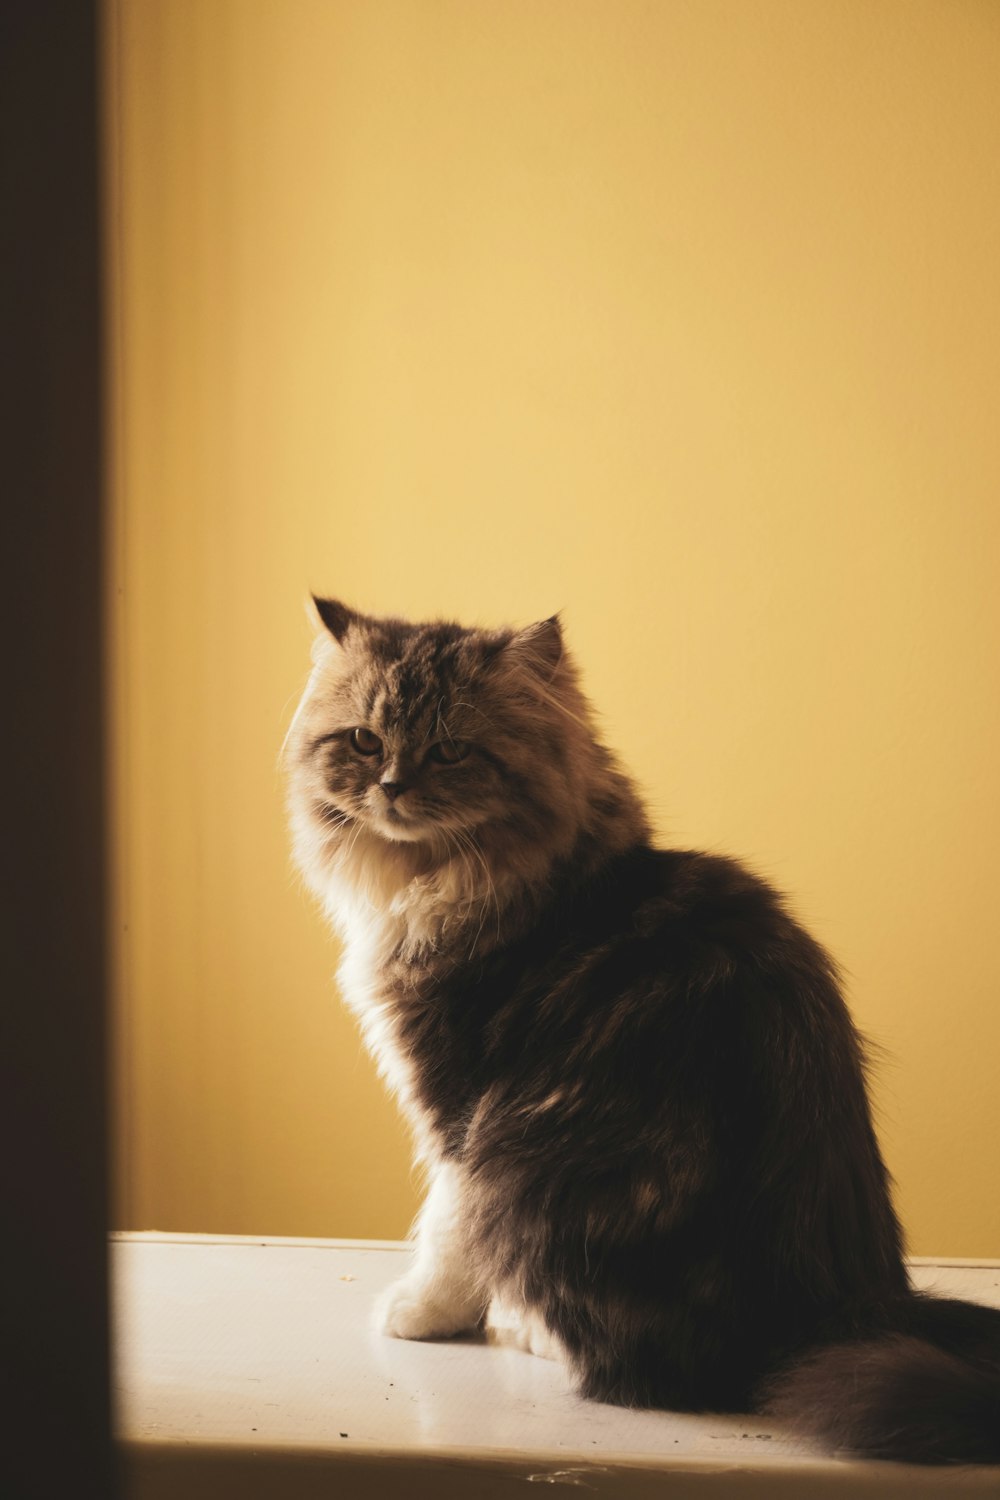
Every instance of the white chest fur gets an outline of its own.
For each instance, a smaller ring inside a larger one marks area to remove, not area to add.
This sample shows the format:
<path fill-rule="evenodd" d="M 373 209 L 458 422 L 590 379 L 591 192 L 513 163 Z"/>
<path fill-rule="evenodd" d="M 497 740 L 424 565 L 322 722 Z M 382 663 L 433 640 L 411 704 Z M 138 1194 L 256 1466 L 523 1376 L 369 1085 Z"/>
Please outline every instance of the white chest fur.
<path fill-rule="evenodd" d="M 381 980 L 383 960 L 405 935 L 405 926 L 399 916 L 377 912 L 359 902 L 338 899 L 335 912 L 330 912 L 344 943 L 344 952 L 337 976 L 343 999 L 358 1020 L 365 1043 L 390 1091 L 394 1094 L 414 1134 L 417 1159 L 433 1159 L 436 1155 L 430 1122 L 417 1099 L 413 1063 L 399 1043 L 395 1007 Z"/>

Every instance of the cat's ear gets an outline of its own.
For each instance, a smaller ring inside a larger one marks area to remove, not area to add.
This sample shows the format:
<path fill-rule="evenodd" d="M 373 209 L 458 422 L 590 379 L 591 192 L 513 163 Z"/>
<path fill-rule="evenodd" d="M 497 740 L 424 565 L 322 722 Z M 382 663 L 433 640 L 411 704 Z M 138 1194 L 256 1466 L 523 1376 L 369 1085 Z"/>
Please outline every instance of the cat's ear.
<path fill-rule="evenodd" d="M 313 604 L 323 626 L 337 642 L 341 643 L 349 628 L 360 616 L 341 602 L 312 595 Z"/>
<path fill-rule="evenodd" d="M 506 653 L 545 675 L 552 675 L 559 665 L 564 653 L 562 630 L 558 614 L 516 632 L 507 645 Z"/>

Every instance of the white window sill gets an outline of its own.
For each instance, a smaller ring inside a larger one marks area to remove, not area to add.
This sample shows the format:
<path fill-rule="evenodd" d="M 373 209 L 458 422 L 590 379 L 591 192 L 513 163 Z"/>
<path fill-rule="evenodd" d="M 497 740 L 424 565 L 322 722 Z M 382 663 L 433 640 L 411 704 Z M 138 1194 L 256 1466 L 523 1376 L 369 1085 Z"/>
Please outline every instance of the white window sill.
<path fill-rule="evenodd" d="M 626 1411 L 577 1399 L 562 1367 L 527 1354 L 472 1340 L 412 1344 L 380 1337 L 369 1329 L 372 1297 L 404 1269 L 411 1247 L 397 1243 L 136 1234 L 113 1236 L 118 1430 L 129 1500 L 344 1500 L 370 1495 L 385 1500 L 495 1500 L 557 1493 L 628 1500 L 733 1497 L 737 1500 L 825 1500 L 829 1497 L 997 1495 L 996 1470 L 958 1471 L 834 1460 L 795 1444 L 757 1419 Z M 1000 1306 L 1000 1263 L 919 1261 L 913 1267 L 916 1284 Z"/>

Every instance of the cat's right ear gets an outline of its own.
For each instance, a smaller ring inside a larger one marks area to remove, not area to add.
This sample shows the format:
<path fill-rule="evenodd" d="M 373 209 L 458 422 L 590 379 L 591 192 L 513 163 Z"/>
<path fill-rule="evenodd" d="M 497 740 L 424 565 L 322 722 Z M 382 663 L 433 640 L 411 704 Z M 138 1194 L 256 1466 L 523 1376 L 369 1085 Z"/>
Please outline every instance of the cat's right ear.
<path fill-rule="evenodd" d="M 514 632 L 507 642 L 505 649 L 506 655 L 528 667 L 535 675 L 551 680 L 563 660 L 564 650 L 560 621 L 557 614 L 546 619 Z"/>
<path fill-rule="evenodd" d="M 353 611 L 341 602 L 312 595 L 313 604 L 321 623 L 338 644 L 342 643 L 351 625 L 360 617 Z"/>

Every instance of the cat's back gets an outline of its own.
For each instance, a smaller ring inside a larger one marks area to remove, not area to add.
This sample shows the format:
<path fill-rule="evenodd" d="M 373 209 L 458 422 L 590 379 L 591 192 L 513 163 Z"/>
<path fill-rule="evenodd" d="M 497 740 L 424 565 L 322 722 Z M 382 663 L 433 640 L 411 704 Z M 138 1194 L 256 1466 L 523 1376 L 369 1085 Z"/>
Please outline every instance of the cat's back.
<path fill-rule="evenodd" d="M 611 862 L 561 910 L 558 902 L 531 942 L 542 960 L 553 950 L 561 961 L 577 965 L 581 974 L 593 968 L 603 982 L 618 993 L 637 983 L 644 994 L 691 996 L 732 985 L 781 991 L 789 985 L 837 986 L 834 962 L 791 914 L 781 893 L 736 858 L 701 851 L 639 847 Z"/>
<path fill-rule="evenodd" d="M 446 983 L 433 1008 L 435 1030 L 452 1014 L 452 1030 L 466 1039 L 465 1076 L 522 1109 L 527 1095 L 578 1099 L 603 1115 L 605 1102 L 616 1095 L 619 1121 L 662 1107 L 661 1101 L 713 1093 L 734 1101 L 769 1074 L 781 1074 L 792 1055 L 821 1067 L 825 1043 L 851 1031 L 831 960 L 788 912 L 778 892 L 740 862 L 720 855 L 642 846 L 608 863 L 595 877 L 558 899 L 519 943 Z"/>
<path fill-rule="evenodd" d="M 470 1126 L 455 1138 L 484 1192 L 492 1233 L 500 1243 L 508 1204 L 559 1204 L 563 1237 L 589 1244 L 599 1223 L 615 1255 L 632 1245 L 655 1281 L 668 1261 L 682 1277 L 725 1244 L 739 1247 L 750 1276 L 770 1285 L 775 1256 L 805 1297 L 822 1299 L 830 1287 L 866 1287 L 874 1266 L 892 1290 L 904 1285 L 896 1229 L 866 1102 L 861 1048 L 828 954 L 795 920 L 774 888 L 737 861 L 710 853 L 644 848 L 618 860 L 578 902 L 560 941 L 493 1016 Z M 631 1278 L 643 1270 L 628 1260 Z"/>
<path fill-rule="evenodd" d="M 567 998 L 571 1007 L 580 1003 L 623 1019 L 621 1045 L 637 1075 L 662 1080 L 666 1069 L 673 1088 L 683 1085 L 685 1071 L 715 1085 L 743 1110 L 751 1096 L 767 1110 L 767 1095 L 777 1094 L 776 1108 L 805 1085 L 826 1094 L 849 1083 L 852 1094 L 860 1088 L 861 1045 L 844 1001 L 837 969 L 831 956 L 794 916 L 781 893 L 738 859 L 702 851 L 649 848 L 632 852 L 611 872 L 603 941 L 596 912 L 584 913 L 579 932 L 588 955 Z"/>

